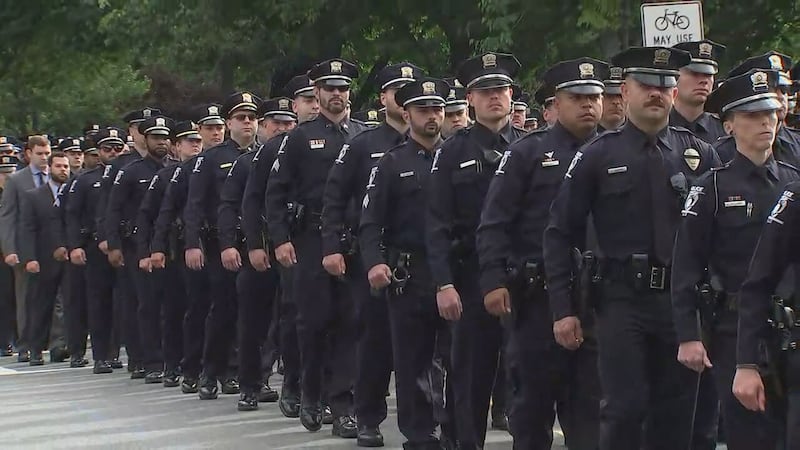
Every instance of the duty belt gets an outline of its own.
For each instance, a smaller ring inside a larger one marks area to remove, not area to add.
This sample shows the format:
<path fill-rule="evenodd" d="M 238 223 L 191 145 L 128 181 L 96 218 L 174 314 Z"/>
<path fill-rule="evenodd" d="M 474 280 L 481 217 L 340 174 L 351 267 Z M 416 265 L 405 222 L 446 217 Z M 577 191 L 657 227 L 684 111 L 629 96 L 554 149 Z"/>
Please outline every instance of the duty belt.
<path fill-rule="evenodd" d="M 647 255 L 634 255 L 629 261 L 621 262 L 616 260 L 606 259 L 600 263 L 600 274 L 603 279 L 629 284 L 637 290 L 646 290 L 665 291 L 669 290 L 671 269 L 660 265 L 653 265 L 647 262 Z"/>

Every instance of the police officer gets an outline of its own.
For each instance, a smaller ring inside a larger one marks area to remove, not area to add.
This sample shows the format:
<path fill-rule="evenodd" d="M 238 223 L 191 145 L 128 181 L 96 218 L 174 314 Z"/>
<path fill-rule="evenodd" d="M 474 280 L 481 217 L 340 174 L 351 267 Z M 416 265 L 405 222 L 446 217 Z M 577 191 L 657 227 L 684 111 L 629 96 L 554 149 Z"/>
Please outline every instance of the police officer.
<path fill-rule="evenodd" d="M 293 100 L 292 107 L 298 118 L 298 123 L 303 123 L 314 119 L 319 113 L 320 107 L 319 100 L 314 93 L 314 85 L 306 73 L 292 78 L 283 89 L 285 95 Z"/>
<path fill-rule="evenodd" d="M 127 371 L 131 373 L 131 379 L 143 379 L 146 374 L 142 364 L 142 356 L 139 346 L 138 331 L 134 325 L 137 312 L 133 308 L 136 304 L 134 287 L 128 271 L 120 268 L 113 268 L 117 274 L 115 278 L 116 290 L 113 298 L 114 308 L 115 326 L 114 332 L 117 342 L 122 339 L 125 343 L 128 359 Z M 95 231 L 97 235 L 97 246 L 103 254 L 108 255 L 108 230 L 111 226 L 118 227 L 119 224 L 111 224 L 106 221 L 109 197 L 114 181 L 119 170 L 126 165 L 142 157 L 138 151 L 123 152 L 129 135 L 119 129 L 109 127 L 107 135 L 109 146 L 116 148 L 117 137 L 122 139 L 123 149 L 117 157 L 110 160 L 105 164 L 101 180 L 100 193 L 95 210 L 96 216 Z M 130 120 L 129 128 L 136 126 L 144 120 L 143 116 L 152 114 L 152 109 L 146 108 L 126 115 L 126 120 Z M 112 350 L 112 357 L 117 351 Z"/>
<path fill-rule="evenodd" d="M 485 311 L 478 281 L 478 260 L 474 241 L 484 197 L 493 173 L 508 146 L 526 132 L 511 125 L 509 118 L 511 107 L 511 83 L 520 66 L 515 57 L 507 54 L 486 53 L 463 62 L 457 76 L 466 86 L 468 100 L 475 110 L 476 124 L 458 132 L 446 141 L 437 153 L 432 169 L 430 198 L 427 205 L 428 223 L 426 230 L 428 249 L 427 255 L 437 288 L 438 309 L 444 319 L 452 322 L 452 372 L 448 378 L 453 382 L 455 421 L 459 444 L 463 448 L 480 448 L 484 444 L 489 404 L 502 338 L 500 322 Z"/>
<path fill-rule="evenodd" d="M 164 363 L 161 338 L 161 304 L 153 289 L 152 269 L 149 259 L 150 253 L 145 245 L 136 245 L 136 220 L 140 207 L 156 173 L 163 169 L 170 144 L 169 136 L 174 125 L 172 119 L 160 115 L 146 119 L 138 124 L 139 131 L 144 137 L 148 153 L 145 157 L 132 162 L 118 171 L 109 197 L 107 219 L 108 258 L 112 266 L 119 268 L 124 266 L 134 285 L 135 295 L 133 302 L 136 306 L 136 316 L 127 316 L 127 321 L 138 327 L 138 337 L 141 350 L 143 367 L 146 372 L 145 384 L 162 383 L 163 379 Z M 144 236 L 140 239 L 148 240 L 150 236 Z M 129 336 L 137 336 L 134 332 Z"/>
<path fill-rule="evenodd" d="M 372 108 L 352 113 L 352 120 L 363 125 L 368 128 L 373 128 L 377 127 L 381 125 L 380 114 L 377 108 Z"/>
<path fill-rule="evenodd" d="M 442 128 L 442 137 L 445 139 L 455 134 L 457 130 L 468 126 L 470 122 L 468 108 L 469 104 L 466 98 L 466 90 L 461 84 L 457 78 L 446 79 L 450 87 L 450 89 L 446 98 L 445 113 L 445 118 Z"/>
<path fill-rule="evenodd" d="M 248 152 L 237 158 L 230 170 L 222 188 L 218 221 L 220 236 L 220 247 L 225 251 L 235 249 L 240 256 L 227 264 L 225 269 L 238 272 L 236 283 L 238 298 L 238 311 L 239 379 L 241 394 L 237 407 L 239 411 L 250 411 L 258 409 L 258 402 L 276 402 L 279 394 L 268 385 L 269 372 L 262 371 L 262 349 L 267 338 L 267 332 L 272 321 L 273 302 L 276 295 L 279 281 L 277 271 L 268 270 L 268 259 L 255 266 L 251 264 L 250 259 L 242 256 L 245 246 L 240 219 L 242 214 L 241 208 L 246 184 L 254 160 L 262 148 L 258 151 Z M 257 111 L 261 119 L 260 130 L 264 130 L 260 136 L 265 142 L 293 128 L 296 121 L 296 115 L 292 110 L 290 98 L 280 97 L 263 101 Z"/>
<path fill-rule="evenodd" d="M 555 98 L 554 95 L 553 87 L 546 84 L 543 84 L 534 94 L 535 101 L 542 106 L 542 116 L 546 126 L 552 126 L 557 120 L 557 113 L 555 110 L 553 103 Z"/>
<path fill-rule="evenodd" d="M 147 156 L 147 150 L 144 136 L 139 130 L 139 124 L 145 120 L 162 114 L 160 109 L 150 107 L 146 107 L 141 109 L 135 110 L 128 113 L 122 118 L 128 126 L 126 141 L 130 153 L 137 153 L 142 157 Z"/>
<path fill-rule="evenodd" d="M 381 92 L 381 104 L 386 106 L 386 121 L 376 128 L 362 132 L 343 145 L 328 175 L 323 198 L 322 225 L 323 265 L 328 273 L 336 278 L 348 272 L 358 274 L 351 282 L 351 287 L 357 307 L 358 325 L 360 333 L 357 351 L 357 368 L 354 390 L 355 413 L 358 420 L 359 432 L 358 441 L 360 445 L 372 446 L 384 443 L 378 427 L 387 415 L 385 393 L 389 386 L 392 366 L 391 357 L 391 337 L 389 333 L 387 303 L 371 298 L 365 274 L 366 270 L 355 256 L 356 230 L 360 214 L 355 208 L 364 196 L 370 172 L 387 149 L 394 147 L 404 141 L 408 126 L 404 119 L 402 106 L 396 103 L 395 94 L 402 86 L 424 75 L 422 69 L 410 63 L 404 62 L 385 67 L 377 74 L 376 81 Z"/>
<path fill-rule="evenodd" d="M 302 367 L 301 376 L 302 405 L 300 413 L 301 423 L 310 431 L 320 430 L 322 418 L 322 376 L 326 358 L 330 371 L 327 392 L 334 419 L 333 435 L 355 439 L 357 432 L 352 415 L 351 389 L 354 375 L 354 355 L 351 349 L 355 343 L 354 311 L 345 280 L 332 278 L 322 266 L 322 236 L 320 232 L 324 186 L 329 171 L 346 141 L 360 131 L 360 127 L 346 118 L 345 111 L 352 81 L 358 74 L 356 66 L 346 60 L 332 59 L 316 64 L 307 75 L 315 82 L 314 91 L 320 102 L 320 113 L 314 120 L 302 123 L 288 135 L 284 150 L 275 161 L 268 181 L 266 194 L 268 230 L 279 262 L 286 267 L 294 266 L 294 294 L 298 309 L 297 328 Z M 290 237 L 289 216 L 286 206 L 291 200 L 303 206 L 305 212 L 295 234 Z"/>
<path fill-rule="evenodd" d="M 800 193 L 800 183 L 794 181 L 787 186 L 770 213 L 757 244 L 747 275 L 739 293 L 739 317 L 736 353 L 736 369 L 731 391 L 742 406 L 766 420 L 777 421 L 779 428 L 767 436 L 756 429 L 748 430 L 762 439 L 753 448 L 775 448 L 776 444 L 782 442 L 781 448 L 794 449 L 800 447 L 800 405 L 796 389 L 800 380 L 800 354 L 797 350 L 798 328 L 797 316 L 800 311 L 796 298 L 790 295 L 796 293 L 798 243 L 796 230 L 799 222 L 797 198 Z"/>
<path fill-rule="evenodd" d="M 225 120 L 221 117 L 220 112 L 221 104 L 213 103 L 196 106 L 191 114 L 193 119 L 198 126 L 198 132 L 202 139 L 203 148 L 207 149 L 213 147 L 222 143 L 225 137 Z"/>
<path fill-rule="evenodd" d="M 446 324 L 437 313 L 434 282 L 427 264 L 425 245 L 425 217 L 417 213 L 428 197 L 426 188 L 434 153 L 441 143 L 440 131 L 444 118 L 445 98 L 450 88 L 444 80 L 425 78 L 407 84 L 396 92 L 395 101 L 403 108 L 406 122 L 410 125 L 409 136 L 404 143 L 387 150 L 370 176 L 367 191 L 362 204 L 363 209 L 359 237 L 364 265 L 369 268 L 368 278 L 372 289 L 388 289 L 388 309 L 397 396 L 398 423 L 400 431 L 407 440 L 403 445 L 404 449 L 441 449 L 435 434 L 437 423 L 435 411 L 438 405 L 431 404 L 430 398 L 441 398 L 442 391 L 437 396 L 429 394 L 442 386 L 441 382 L 428 384 L 420 383 L 420 379 L 429 380 L 438 335 L 446 330 Z"/>
<path fill-rule="evenodd" d="M 95 145 L 87 149 L 87 153 L 98 153 L 100 165 L 79 175 L 71 184 L 69 190 L 69 200 L 65 208 L 66 240 L 71 265 L 85 267 L 85 279 L 88 315 L 88 326 L 92 339 L 92 348 L 94 364 L 93 370 L 94 374 L 113 373 L 111 362 L 119 351 L 112 349 L 112 325 L 118 327 L 122 324 L 114 324 L 113 304 L 111 300 L 116 282 L 116 274 L 105 255 L 98 246 L 97 224 L 95 219 L 102 189 L 102 177 L 110 163 L 121 153 L 124 143 L 124 132 L 113 128 L 106 128 L 98 131 L 93 138 Z"/>
<path fill-rule="evenodd" d="M 625 110 L 621 93 L 621 87 L 623 80 L 623 69 L 619 67 L 610 67 L 608 73 L 608 78 L 603 81 L 604 85 L 602 115 L 598 124 L 598 132 L 602 132 L 608 130 L 615 130 L 621 127 L 625 121 Z"/>
<path fill-rule="evenodd" d="M 204 373 L 200 382 L 199 395 L 200 399 L 216 399 L 218 392 L 218 379 L 225 375 L 228 356 L 232 350 L 235 333 L 236 311 L 236 274 L 228 269 L 241 259 L 237 248 L 222 249 L 217 221 L 221 190 L 230 169 L 241 154 L 253 150 L 258 126 L 256 112 L 261 99 L 248 92 L 239 92 L 228 97 L 223 104 L 223 111 L 226 117 L 226 124 L 231 137 L 222 144 L 207 150 L 197 158 L 190 181 L 186 207 L 184 212 L 185 234 L 185 263 L 191 270 L 199 270 L 207 264 L 210 288 L 210 308 L 207 320 L 203 357 Z M 228 376 L 223 382 L 223 394 L 239 393 L 238 381 Z"/>
<path fill-rule="evenodd" d="M 528 102 L 530 99 L 530 94 L 526 93 L 522 89 L 515 85 L 512 105 L 511 120 L 512 125 L 520 129 L 524 129 L 524 125 L 528 108 Z"/>
<path fill-rule="evenodd" d="M 187 300 L 186 309 L 181 328 L 183 348 L 180 366 L 183 378 L 181 382 L 181 391 L 185 394 L 197 393 L 199 376 L 202 368 L 201 362 L 205 332 L 205 324 L 209 306 L 209 283 L 206 269 L 192 270 L 185 265 L 184 250 L 185 245 L 183 214 L 187 199 L 189 180 L 197 163 L 197 158 L 203 153 L 198 153 L 179 164 L 171 174 L 154 226 L 150 246 L 152 259 L 156 268 L 164 261 L 164 265 L 171 264 L 180 270 L 185 287 Z M 201 148 L 197 149 L 191 139 L 178 139 L 177 144 L 180 155 L 183 146 L 192 143 L 191 153 L 202 150 L 205 140 L 201 142 Z M 196 118 L 201 120 L 208 111 L 201 110 Z"/>
<path fill-rule="evenodd" d="M 529 110 L 525 123 L 525 131 L 529 132 L 540 128 L 540 124 L 544 122 L 541 111 L 536 105 Z M 597 124 L 599 129 L 603 125 Z M 623 111 L 623 119 L 624 117 L 624 109 Z M 605 106 L 605 100 L 604 103 Z"/>
<path fill-rule="evenodd" d="M 600 450 L 617 450 L 647 448 L 679 449 L 688 447 L 696 382 L 691 371 L 676 361 L 677 345 L 672 323 L 668 288 L 672 246 L 682 198 L 689 191 L 687 184 L 719 162 L 711 147 L 685 129 L 668 127 L 669 114 L 680 68 L 691 62 L 689 52 L 658 47 L 646 48 L 634 47 L 614 56 L 610 64 L 626 69 L 622 92 L 628 111 L 628 121 L 620 130 L 605 132 L 576 153 L 552 207 L 550 222 L 544 235 L 544 257 L 550 306 L 554 319 L 553 331 L 558 345 L 574 351 L 584 343 L 583 329 L 570 290 L 574 274 L 571 249 L 582 249 L 586 234 L 587 218 L 591 213 L 598 240 L 599 269 L 591 274 L 596 321 L 600 380 L 604 400 L 600 417 Z"/>
<path fill-rule="evenodd" d="M 731 449 L 772 448 L 765 444 L 774 433 L 766 416 L 747 411 L 734 397 L 731 390 L 736 364 L 737 297 L 763 224 L 782 187 L 791 181 L 800 179 L 800 170 L 786 163 L 774 160 L 771 152 L 778 121 L 776 112 L 781 107 L 774 94 L 768 91 L 778 83 L 778 72 L 754 69 L 746 74 L 729 79 L 709 96 L 705 110 L 723 115 L 732 127 L 737 153 L 730 163 L 701 177 L 692 188 L 682 213 L 683 219 L 676 238 L 672 283 L 673 316 L 679 344 L 678 360 L 693 371 L 704 372 L 712 367 L 725 421 L 726 442 Z M 714 318 L 709 337 L 705 344 L 700 338 L 698 318 L 710 308 Z M 712 291 L 705 287 L 705 298 L 698 298 L 697 287 L 705 283 Z M 702 306 L 701 301 L 711 303 Z"/>
<path fill-rule="evenodd" d="M 784 124 L 788 111 L 788 98 L 793 90 L 793 84 L 788 71 L 793 61 L 789 56 L 773 51 L 761 55 L 752 57 L 745 60 L 729 72 L 728 78 L 741 75 L 752 69 L 775 70 L 779 71 L 779 79 L 778 86 L 773 90 L 782 106 L 778 113 L 778 131 L 772 150 L 776 160 L 787 162 L 796 167 L 800 167 L 800 134 L 795 130 L 788 128 Z M 723 161 L 728 162 L 736 153 L 735 142 L 730 138 L 724 138 L 715 143 L 714 147 Z"/>
<path fill-rule="evenodd" d="M 608 64 L 589 58 L 581 58 L 557 63 L 544 74 L 543 82 L 555 87 L 554 107 L 559 117 L 553 126 L 530 134 L 511 145 L 505 153 L 487 194 L 477 234 L 477 244 L 481 267 L 481 289 L 486 309 L 490 314 L 501 317 L 511 313 L 507 329 L 510 334 L 507 355 L 512 391 L 509 420 L 516 449 L 548 449 L 552 446 L 553 406 L 558 404 L 557 413 L 570 449 L 595 449 L 597 444 L 598 409 L 600 398 L 596 369 L 596 343 L 586 343 L 574 352 L 558 347 L 552 335 L 552 315 L 548 304 L 542 252 L 542 239 L 551 203 L 564 177 L 568 164 L 582 145 L 596 135 L 596 126 L 601 116 L 603 84 L 608 72 Z M 590 311 L 580 311 L 586 317 Z"/>
<path fill-rule="evenodd" d="M 187 297 L 185 285 L 181 275 L 183 269 L 171 260 L 167 262 L 165 253 L 154 252 L 153 243 L 155 224 L 169 183 L 178 167 L 177 163 L 171 161 L 154 175 L 142 202 L 135 222 L 137 231 L 135 235 L 139 254 L 141 258 L 138 262 L 140 269 L 151 274 L 153 295 L 162 310 L 161 331 L 163 338 L 164 372 L 163 381 L 164 387 L 178 387 L 180 382 L 180 363 L 183 353 L 182 324 L 186 309 Z M 181 163 L 199 153 L 202 145 L 202 139 L 197 130 L 197 125 L 190 121 L 183 121 L 175 124 L 171 129 L 170 140 L 175 143 L 176 156 Z"/>

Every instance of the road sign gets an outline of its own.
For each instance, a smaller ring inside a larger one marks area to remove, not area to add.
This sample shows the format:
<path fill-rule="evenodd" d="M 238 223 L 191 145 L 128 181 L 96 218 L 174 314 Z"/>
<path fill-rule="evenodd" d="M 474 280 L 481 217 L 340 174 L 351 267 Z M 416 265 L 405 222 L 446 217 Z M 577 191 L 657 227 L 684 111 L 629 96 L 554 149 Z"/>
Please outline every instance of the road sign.
<path fill-rule="evenodd" d="M 704 39 L 703 28 L 702 6 L 701 1 L 648 3 L 641 6 L 643 46 L 659 46 L 670 47 L 682 42 L 697 41 Z"/>

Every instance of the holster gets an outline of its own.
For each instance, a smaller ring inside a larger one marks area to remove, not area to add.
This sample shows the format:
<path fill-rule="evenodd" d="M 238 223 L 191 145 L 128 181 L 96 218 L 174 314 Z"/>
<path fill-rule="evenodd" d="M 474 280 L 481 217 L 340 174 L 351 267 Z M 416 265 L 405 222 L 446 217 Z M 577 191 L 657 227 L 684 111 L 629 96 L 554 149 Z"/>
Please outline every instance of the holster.
<path fill-rule="evenodd" d="M 402 295 L 411 276 L 409 269 L 413 259 L 411 253 L 400 251 L 402 250 L 389 249 L 387 257 L 388 264 L 391 269 L 391 283 L 389 287 L 395 295 Z"/>
<path fill-rule="evenodd" d="M 170 255 L 170 260 L 175 261 L 179 253 L 183 248 L 183 241 L 184 237 L 183 230 L 183 225 L 182 221 L 178 220 L 172 224 L 168 236 L 168 243 Z"/>
<path fill-rule="evenodd" d="M 586 251 L 582 253 L 578 253 L 580 258 L 576 268 L 576 286 L 575 290 L 576 302 L 579 314 L 585 313 L 591 311 L 594 307 L 594 303 L 599 295 L 599 285 L 602 279 L 599 273 L 599 260 L 592 251 Z"/>
<path fill-rule="evenodd" d="M 124 220 L 120 222 L 119 227 L 120 236 L 123 238 L 130 238 L 134 235 L 136 231 L 136 227 L 130 221 Z"/>
<path fill-rule="evenodd" d="M 289 221 L 289 226 L 290 234 L 294 235 L 300 230 L 303 225 L 305 218 L 305 205 L 295 202 L 289 202 L 287 206 Z"/>

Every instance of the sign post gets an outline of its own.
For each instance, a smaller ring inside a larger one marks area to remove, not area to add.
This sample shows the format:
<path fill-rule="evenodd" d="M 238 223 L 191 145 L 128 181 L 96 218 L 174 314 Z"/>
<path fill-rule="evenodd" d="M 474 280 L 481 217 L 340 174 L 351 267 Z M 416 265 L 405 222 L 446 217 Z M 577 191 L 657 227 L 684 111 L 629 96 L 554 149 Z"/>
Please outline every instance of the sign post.
<path fill-rule="evenodd" d="M 697 41 L 704 39 L 702 5 L 701 1 L 687 1 L 680 2 L 645 3 L 641 5 L 641 14 L 643 46 L 650 47 L 657 46 L 670 47 L 682 42 Z"/>

